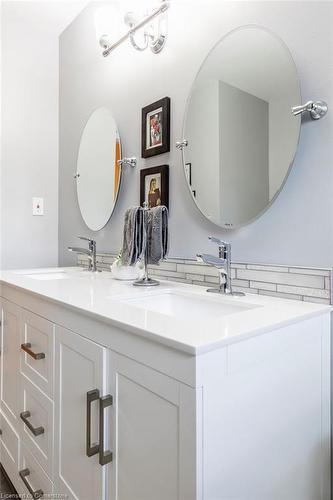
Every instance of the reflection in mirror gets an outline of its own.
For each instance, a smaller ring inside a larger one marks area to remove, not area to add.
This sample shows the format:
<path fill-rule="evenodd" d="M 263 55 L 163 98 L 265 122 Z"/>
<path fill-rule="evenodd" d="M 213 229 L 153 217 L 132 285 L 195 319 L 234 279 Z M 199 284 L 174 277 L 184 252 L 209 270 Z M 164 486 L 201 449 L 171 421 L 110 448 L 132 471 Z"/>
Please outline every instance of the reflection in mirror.
<path fill-rule="evenodd" d="M 82 216 L 86 224 L 91 230 L 98 231 L 106 225 L 112 214 L 117 200 L 121 178 L 121 167 L 118 163 L 121 157 L 121 145 L 116 123 L 111 113 L 108 109 L 101 107 L 93 112 L 87 122 L 82 135 L 78 154 L 76 179 L 78 202 Z"/>
<path fill-rule="evenodd" d="M 213 48 L 204 62 L 196 78 L 189 98 L 184 128 L 184 136 L 188 141 L 188 146 L 184 151 L 184 163 L 185 175 L 194 200 L 200 210 L 210 220 L 221 227 L 236 227 L 245 224 L 254 219 L 267 208 L 281 189 L 288 174 L 297 149 L 300 127 L 300 118 L 292 115 L 291 108 L 301 102 L 300 89 L 295 64 L 288 49 L 280 39 L 264 28 L 253 26 L 245 26 L 230 33 Z"/>

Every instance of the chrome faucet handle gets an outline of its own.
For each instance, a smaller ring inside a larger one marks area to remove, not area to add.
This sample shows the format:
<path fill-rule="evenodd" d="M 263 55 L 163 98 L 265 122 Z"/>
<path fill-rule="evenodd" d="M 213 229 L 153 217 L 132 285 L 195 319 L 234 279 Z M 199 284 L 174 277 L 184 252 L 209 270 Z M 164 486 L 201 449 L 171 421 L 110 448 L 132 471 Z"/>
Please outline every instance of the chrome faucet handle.
<path fill-rule="evenodd" d="M 82 240 L 87 241 L 91 243 L 96 243 L 95 240 L 92 239 L 87 237 L 78 236 L 77 238 Z"/>
<path fill-rule="evenodd" d="M 95 260 L 96 259 L 96 255 L 95 257 L 96 251 L 96 241 L 90 238 L 86 237 L 78 236 L 78 239 L 80 239 L 84 241 L 87 241 L 89 245 L 89 249 L 91 250 L 94 255 Z"/>
<path fill-rule="evenodd" d="M 96 241 L 90 238 L 81 236 L 78 236 L 78 239 L 85 241 L 87 241 L 89 245 L 89 253 L 88 255 L 90 260 L 89 261 L 89 270 L 95 272 L 97 272 L 97 258 L 96 245 Z"/>
<path fill-rule="evenodd" d="M 209 236 L 208 238 L 210 241 L 226 248 L 231 245 L 230 244 L 230 243 L 224 241 L 220 239 L 215 237 Z"/>
<path fill-rule="evenodd" d="M 219 276 L 219 286 L 214 288 L 209 288 L 207 292 L 224 294 L 234 296 L 242 296 L 246 295 L 242 292 L 234 292 L 232 288 L 232 280 L 231 257 L 231 243 L 226 242 L 218 238 L 210 236 L 209 239 L 212 242 L 217 244 L 218 246 L 219 253 L 218 257 L 206 254 L 197 254 L 197 260 L 211 266 L 217 268 Z"/>
<path fill-rule="evenodd" d="M 219 259 L 221 259 L 225 260 L 226 269 L 227 267 L 226 273 L 228 277 L 228 288 L 230 288 L 231 287 L 230 282 L 230 276 L 231 270 L 230 272 L 231 258 L 231 244 L 220 239 L 215 237 L 209 236 L 208 239 L 212 242 L 217 244 L 218 245 L 218 249 Z"/>

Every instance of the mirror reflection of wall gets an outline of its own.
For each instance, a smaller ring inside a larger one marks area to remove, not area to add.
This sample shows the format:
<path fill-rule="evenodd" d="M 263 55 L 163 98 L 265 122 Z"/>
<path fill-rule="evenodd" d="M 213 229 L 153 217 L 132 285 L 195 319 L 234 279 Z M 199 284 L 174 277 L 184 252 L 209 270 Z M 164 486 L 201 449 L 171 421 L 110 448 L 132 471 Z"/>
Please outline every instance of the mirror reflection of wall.
<path fill-rule="evenodd" d="M 82 216 L 86 224 L 91 230 L 98 231 L 104 227 L 112 215 L 118 196 L 121 178 L 121 167 L 118 162 L 121 157 L 121 145 L 117 125 L 110 111 L 103 107 L 97 109 L 92 113 L 85 126 L 80 143 L 77 164 L 77 173 L 76 177 L 78 202 Z"/>
<path fill-rule="evenodd" d="M 301 120 L 291 114 L 291 107 L 300 101 L 300 90 L 295 65 L 288 50 L 281 40 L 265 29 L 253 26 L 247 26 L 234 31 L 221 40 L 208 55 L 197 76 L 189 100 L 184 133 L 189 145 L 185 152 L 185 161 L 191 164 L 191 191 L 195 193 L 195 202 L 207 218 L 221 226 L 237 226 L 245 224 L 262 213 L 280 190 L 289 171 L 297 148 Z"/>

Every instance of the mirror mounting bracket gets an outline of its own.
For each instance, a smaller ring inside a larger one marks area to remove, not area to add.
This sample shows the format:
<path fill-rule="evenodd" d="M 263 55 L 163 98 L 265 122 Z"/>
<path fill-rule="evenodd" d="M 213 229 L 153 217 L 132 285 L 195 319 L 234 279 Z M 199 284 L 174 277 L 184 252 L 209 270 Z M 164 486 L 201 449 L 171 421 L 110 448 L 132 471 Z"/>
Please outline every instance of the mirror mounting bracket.
<path fill-rule="evenodd" d="M 117 161 L 120 166 L 127 165 L 133 168 L 137 166 L 137 158 L 133 157 L 129 158 L 123 158 Z"/>
<path fill-rule="evenodd" d="M 176 142 L 176 148 L 182 151 L 184 148 L 188 146 L 188 142 L 185 138 L 184 140 Z"/>
<path fill-rule="evenodd" d="M 319 101 L 309 101 L 303 105 L 297 106 L 292 107 L 292 112 L 294 116 L 303 115 L 303 113 L 309 112 L 310 115 L 312 119 L 316 120 L 320 119 L 326 115 L 328 110 L 328 106 L 327 103 L 321 100 L 317 100 Z"/>

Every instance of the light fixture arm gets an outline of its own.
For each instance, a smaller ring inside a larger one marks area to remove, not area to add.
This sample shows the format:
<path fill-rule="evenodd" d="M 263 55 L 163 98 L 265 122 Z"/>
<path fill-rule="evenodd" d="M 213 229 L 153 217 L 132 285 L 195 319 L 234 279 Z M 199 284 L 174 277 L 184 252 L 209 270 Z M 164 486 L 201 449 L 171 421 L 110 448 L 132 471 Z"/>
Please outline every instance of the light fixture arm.
<path fill-rule="evenodd" d="M 139 51 L 143 51 L 148 47 L 149 37 L 147 33 L 144 33 L 144 42 L 143 46 L 138 45 L 136 41 L 135 40 L 135 31 L 133 32 L 131 32 L 129 36 L 130 40 L 131 43 L 134 48 Z"/>

